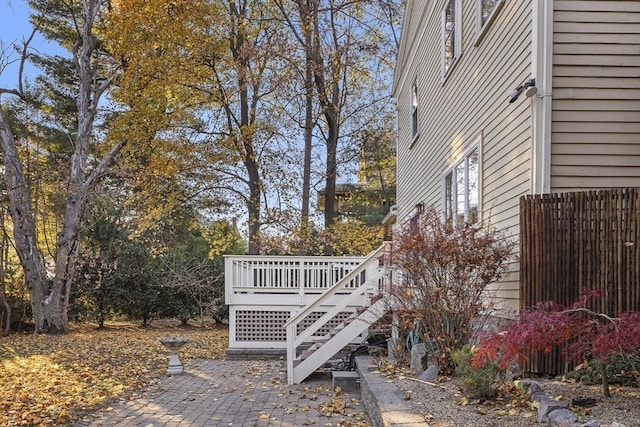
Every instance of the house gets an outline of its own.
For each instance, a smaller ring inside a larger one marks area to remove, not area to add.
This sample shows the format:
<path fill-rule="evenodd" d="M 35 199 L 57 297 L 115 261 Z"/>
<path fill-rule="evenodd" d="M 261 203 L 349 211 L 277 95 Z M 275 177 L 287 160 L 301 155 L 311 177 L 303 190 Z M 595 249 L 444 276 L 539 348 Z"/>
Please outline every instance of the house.
<path fill-rule="evenodd" d="M 519 231 L 519 198 L 525 195 L 626 187 L 640 187 L 640 1 L 510 0 L 407 0 L 393 89 L 398 111 L 397 218 L 399 223 L 409 220 L 421 206 L 434 206 L 450 220 L 487 223 L 517 238 Z M 511 273 L 496 287 L 497 298 L 505 309 L 517 309 L 519 304 L 518 264 Z"/>
<path fill-rule="evenodd" d="M 518 238 L 521 220 L 519 206 L 521 196 L 595 189 L 640 187 L 640 1 L 498 0 L 407 0 L 393 89 L 397 101 L 398 119 L 396 202 L 384 223 L 403 223 L 427 206 L 435 206 L 451 221 L 488 223 Z M 380 298 L 390 279 L 380 263 L 387 256 L 384 245 L 365 258 L 232 256 L 225 257 L 226 302 L 230 307 L 230 354 L 254 350 L 287 354 L 288 382 L 297 384 L 365 330 L 388 308 Z M 496 294 L 505 309 L 519 308 L 519 265 L 515 262 L 511 274 L 496 285 Z M 636 230 L 624 250 L 630 253 L 640 246 Z"/>

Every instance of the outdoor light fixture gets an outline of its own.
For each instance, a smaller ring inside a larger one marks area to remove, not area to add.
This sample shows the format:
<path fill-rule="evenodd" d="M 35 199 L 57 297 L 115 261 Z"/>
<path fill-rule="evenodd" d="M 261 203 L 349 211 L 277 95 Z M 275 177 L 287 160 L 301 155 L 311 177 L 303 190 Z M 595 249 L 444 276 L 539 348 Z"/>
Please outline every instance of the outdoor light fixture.
<path fill-rule="evenodd" d="M 537 79 L 533 78 L 528 81 L 517 87 L 516 90 L 509 95 L 509 103 L 515 102 L 524 91 L 527 98 L 534 96 L 537 92 L 536 84 L 536 80 Z"/>

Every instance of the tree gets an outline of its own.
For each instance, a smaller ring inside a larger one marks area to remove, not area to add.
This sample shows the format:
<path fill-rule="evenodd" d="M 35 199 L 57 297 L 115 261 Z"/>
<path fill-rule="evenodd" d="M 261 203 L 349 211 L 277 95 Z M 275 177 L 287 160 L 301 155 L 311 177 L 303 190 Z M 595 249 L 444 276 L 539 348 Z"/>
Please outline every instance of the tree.
<path fill-rule="evenodd" d="M 454 367 L 451 358 L 452 352 L 462 349 L 470 341 L 476 326 L 491 314 L 490 284 L 500 279 L 512 255 L 513 243 L 495 231 L 468 224 L 454 225 L 442 223 L 442 216 L 433 209 L 429 209 L 404 227 L 394 236 L 392 266 L 400 281 L 392 287 L 393 308 L 413 313 L 421 322 L 427 336 L 437 350 L 435 361 L 441 372 L 451 373 Z"/>
<path fill-rule="evenodd" d="M 114 205 L 112 201 L 107 198 L 93 197 L 88 206 L 84 221 L 83 234 L 83 243 L 78 255 L 76 279 L 70 297 L 70 316 L 78 320 L 91 320 L 97 322 L 99 328 L 104 327 L 104 322 L 113 316 L 123 313 L 123 306 L 122 301 L 126 299 L 127 290 L 125 285 L 128 280 L 119 280 L 122 276 L 123 264 L 129 262 L 124 257 L 127 251 L 126 247 L 132 244 L 124 224 L 122 208 Z"/>
<path fill-rule="evenodd" d="M 94 128 L 98 115 L 101 99 L 118 74 L 118 67 L 113 64 L 102 49 L 98 33 L 109 8 L 108 0 L 83 0 L 69 4 L 60 0 L 54 1 L 34 0 L 32 6 L 42 13 L 34 18 L 39 24 L 37 28 L 48 38 L 62 42 L 71 52 L 77 86 L 76 97 L 77 127 L 74 137 L 74 147 L 68 167 L 69 172 L 65 194 L 65 204 L 61 229 L 57 238 L 53 279 L 49 281 L 41 250 L 37 245 L 35 220 L 29 187 L 13 136 L 0 108 L 0 135 L 5 171 L 4 175 L 9 197 L 9 210 L 14 226 L 14 240 L 30 293 L 36 333 L 50 332 L 55 333 L 67 332 L 69 328 L 67 311 L 79 244 L 80 222 L 89 197 L 96 184 L 109 168 L 126 142 L 118 141 L 103 151 L 104 155 L 98 161 L 90 163 L 94 141 Z M 0 90 L 0 92 L 13 93 L 26 100 L 21 83 L 17 90 Z M 22 58 L 23 64 L 27 57 L 27 44 L 25 44 Z"/>
<path fill-rule="evenodd" d="M 303 52 L 305 64 L 302 83 L 307 101 L 305 105 L 305 154 L 303 192 L 302 227 L 306 224 L 305 215 L 308 203 L 306 186 L 310 181 L 306 179 L 311 147 L 308 141 L 311 124 L 318 125 L 323 144 L 324 168 L 322 175 L 325 196 L 324 215 L 324 224 L 328 229 L 335 220 L 334 204 L 336 184 L 340 163 L 352 161 L 357 150 L 353 143 L 354 136 L 364 128 L 375 122 L 375 116 L 391 114 L 383 81 L 391 75 L 392 65 L 387 59 L 394 56 L 397 46 L 393 41 L 395 36 L 393 23 L 399 18 L 398 2 L 357 2 L 333 0 L 277 0 L 276 4 Z M 312 93 L 322 120 L 312 119 L 313 106 L 309 100 Z M 325 252 L 330 254 L 331 248 L 327 247 Z"/>
<path fill-rule="evenodd" d="M 396 173 L 395 135 L 391 126 L 387 128 L 374 130 L 363 130 L 360 139 L 360 150 L 358 172 L 358 185 L 347 200 L 343 201 L 341 205 L 345 215 L 352 219 L 358 220 L 370 226 L 380 225 L 382 220 L 389 211 L 390 207 L 395 204 L 396 196 Z"/>
<path fill-rule="evenodd" d="M 289 76 L 282 59 L 288 54 L 287 41 L 278 23 L 271 18 L 268 2 L 257 1 L 202 2 L 174 1 L 167 10 L 149 6 L 146 1 L 128 0 L 119 3 L 116 20 L 122 29 L 112 36 L 115 40 L 121 35 L 118 49 L 127 64 L 152 81 L 169 82 L 168 89 L 172 95 L 171 114 L 189 115 L 193 120 L 182 124 L 194 141 L 200 158 L 198 173 L 201 194 L 211 189 L 224 192 L 228 201 L 224 206 L 227 212 L 235 210 L 239 200 L 246 208 L 248 225 L 249 253 L 260 252 L 260 229 L 269 222 L 274 211 L 268 207 L 272 200 L 276 200 L 280 189 L 267 185 L 273 180 L 286 183 L 286 151 L 281 147 L 280 134 L 282 113 L 272 107 L 281 85 Z M 133 85 L 122 92 L 136 97 L 138 85 Z M 155 91 L 156 96 L 164 95 L 166 91 Z M 212 182 L 204 182 L 208 176 Z"/>
<path fill-rule="evenodd" d="M 224 285 L 220 286 L 223 282 L 220 270 L 216 271 L 213 260 L 208 258 L 209 246 L 204 238 L 197 233 L 192 233 L 183 244 L 170 248 L 168 252 L 161 257 L 161 266 L 162 272 L 159 285 L 167 288 L 173 293 L 171 301 L 175 304 L 180 304 L 176 314 L 183 324 L 187 323 L 190 318 L 198 316 L 203 327 L 204 325 L 205 317 L 210 314 L 218 321 L 223 320 L 217 316 L 220 306 L 224 304 Z"/>
<path fill-rule="evenodd" d="M 587 307 L 590 298 L 599 297 L 599 292 L 591 291 L 586 293 L 569 307 L 563 307 L 551 301 L 543 302 L 532 308 L 520 312 L 516 320 L 499 333 L 491 333 L 481 338 L 478 349 L 472 362 L 476 370 L 491 362 L 504 369 L 510 364 L 524 361 L 532 352 L 539 351 L 549 353 L 555 346 L 559 346 L 572 362 L 580 362 L 589 358 L 595 358 L 599 363 L 603 394 L 606 398 L 611 396 L 606 370 L 606 366 L 615 356 L 622 355 L 638 358 L 640 345 L 640 312 L 632 312 L 620 313 L 615 317 L 593 311 Z"/>

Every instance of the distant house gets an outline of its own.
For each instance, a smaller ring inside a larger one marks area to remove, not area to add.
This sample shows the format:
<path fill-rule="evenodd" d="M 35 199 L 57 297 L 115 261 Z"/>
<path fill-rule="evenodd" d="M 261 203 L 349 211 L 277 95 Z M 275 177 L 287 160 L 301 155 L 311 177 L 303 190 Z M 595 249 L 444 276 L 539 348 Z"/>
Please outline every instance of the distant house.
<path fill-rule="evenodd" d="M 345 212 L 344 207 L 345 203 L 363 186 L 359 183 L 340 183 L 336 185 L 334 197 L 334 210 L 336 217 L 340 218 L 348 216 L 349 212 Z M 326 194 L 326 189 L 324 188 L 318 191 L 317 210 L 321 212 L 324 212 Z"/>
<path fill-rule="evenodd" d="M 407 0 L 393 89 L 398 111 L 397 216 L 399 222 L 410 219 L 420 206 L 434 206 L 452 221 L 488 222 L 518 238 L 519 229 L 519 198 L 524 195 L 623 187 L 640 187 L 640 1 L 508 0 Z M 509 308 L 518 308 L 518 265 L 512 274 L 499 284 L 497 296 Z"/>

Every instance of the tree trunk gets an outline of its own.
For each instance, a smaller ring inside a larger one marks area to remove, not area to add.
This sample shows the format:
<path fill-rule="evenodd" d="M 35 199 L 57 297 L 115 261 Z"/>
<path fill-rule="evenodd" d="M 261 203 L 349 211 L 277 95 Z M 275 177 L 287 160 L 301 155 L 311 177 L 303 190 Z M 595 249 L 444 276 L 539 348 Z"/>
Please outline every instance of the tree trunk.
<path fill-rule="evenodd" d="M 236 68 L 238 75 L 237 80 L 240 98 L 239 102 L 240 116 L 239 128 L 240 132 L 238 146 L 242 147 L 241 156 L 248 175 L 249 198 L 247 202 L 248 214 L 248 224 L 249 242 L 248 253 L 252 255 L 260 253 L 261 247 L 260 237 L 262 184 L 254 146 L 254 134 L 252 127 L 255 117 L 255 109 L 256 99 L 250 99 L 248 74 L 251 66 L 247 44 L 247 33 L 248 29 L 246 4 L 237 5 L 235 1 L 230 1 L 230 10 L 234 19 L 233 38 L 231 49 L 233 57 L 236 62 Z M 253 97 L 258 95 L 254 92 Z"/>
<path fill-rule="evenodd" d="M 77 69 L 79 86 L 77 96 L 78 126 L 71 163 L 62 232 L 58 236 L 54 279 L 52 283 L 48 283 L 44 261 L 38 248 L 34 214 L 30 193 L 15 146 L 15 142 L 0 108 L 0 142 L 2 147 L 5 170 L 4 174 L 9 196 L 9 210 L 14 226 L 15 245 L 23 269 L 30 296 L 36 333 L 61 333 L 69 330 L 67 311 L 78 246 L 80 223 L 90 193 L 99 179 L 113 163 L 125 142 L 120 142 L 113 146 L 88 176 L 86 172 L 89 148 L 100 97 L 112 82 L 112 77 L 99 76 L 94 62 L 96 47 L 92 29 L 103 3 L 99 0 L 82 0 L 83 20 L 79 39 L 73 52 Z"/>
<path fill-rule="evenodd" d="M 254 162 L 246 162 L 245 164 L 249 173 L 249 187 L 250 193 L 248 203 L 248 215 L 249 241 L 248 254 L 253 255 L 260 254 L 261 247 L 260 234 L 261 220 L 260 222 L 261 208 L 260 200 L 261 196 L 260 181 L 257 166 Z"/>
<path fill-rule="evenodd" d="M 17 152 L 14 139 L 0 107 L 0 142 L 3 154 L 4 178 L 8 190 L 9 206 L 9 213 L 12 219 L 15 245 L 20 262 L 23 269 L 32 307 L 36 333 L 45 332 L 48 328 L 48 321 L 45 311 L 45 300 L 49 293 L 49 289 L 46 277 L 45 265 L 37 245 L 35 221 L 33 217 L 33 211 L 30 198 L 30 193 Z"/>
<path fill-rule="evenodd" d="M 12 311 L 6 297 L 6 271 L 8 260 L 8 248 L 9 244 L 8 237 L 4 229 L 5 219 L 4 210 L 0 210 L 0 220 L 2 223 L 2 234 L 0 248 L 0 302 L 4 308 L 6 314 L 4 328 L 2 335 L 5 336 L 9 334 L 11 325 L 11 319 Z"/>
<path fill-rule="evenodd" d="M 602 383 L 602 388 L 603 396 L 609 398 L 607 397 L 611 397 L 611 394 L 609 385 L 609 381 L 606 370 L 607 366 L 605 363 L 600 362 L 600 371 Z"/>
<path fill-rule="evenodd" d="M 328 130 L 328 137 L 326 142 L 327 148 L 326 158 L 325 195 L 324 216 L 325 228 L 329 227 L 333 224 L 335 219 L 336 193 L 337 159 L 338 128 L 337 115 L 332 108 L 326 108 L 325 114 L 325 118 L 327 122 Z"/>
<path fill-rule="evenodd" d="M 319 21 L 319 5 L 318 1 L 312 1 L 310 7 L 313 32 L 313 47 L 312 51 L 313 73 L 315 85 L 327 128 L 326 152 L 325 189 L 324 216 L 325 229 L 333 225 L 335 214 L 335 192 L 337 172 L 337 146 L 339 134 L 340 87 L 341 71 L 344 65 L 339 57 L 340 43 L 337 34 L 332 34 L 333 51 L 326 65 L 321 46 L 321 33 Z M 325 255 L 332 255 L 332 249 L 327 246 L 324 251 Z M 331 20 L 335 19 L 335 11 L 330 9 Z"/>
<path fill-rule="evenodd" d="M 311 31 L 311 17 L 309 7 L 303 7 L 299 1 L 298 4 L 303 24 L 302 31 L 304 35 L 305 67 L 305 76 L 304 80 L 305 92 L 305 112 L 304 135 L 304 153 L 302 195 L 301 218 L 300 230 L 302 237 L 298 251 L 299 256 L 306 253 L 310 208 L 311 170 L 312 149 L 314 120 L 313 119 L 313 96 L 314 92 L 312 47 L 313 39 Z"/>

